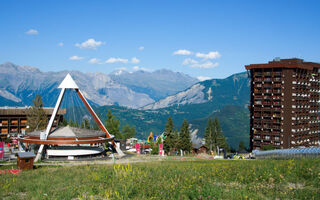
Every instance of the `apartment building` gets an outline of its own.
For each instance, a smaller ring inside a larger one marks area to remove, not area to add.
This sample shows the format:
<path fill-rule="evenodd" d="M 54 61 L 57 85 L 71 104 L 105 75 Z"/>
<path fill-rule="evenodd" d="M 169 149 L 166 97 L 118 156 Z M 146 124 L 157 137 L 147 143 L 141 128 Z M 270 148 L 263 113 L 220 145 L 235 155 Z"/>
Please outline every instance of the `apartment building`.
<path fill-rule="evenodd" d="M 245 66 L 249 73 L 251 79 L 250 110 L 250 146 L 251 150 L 260 149 L 266 145 L 272 145 L 277 148 L 281 149 L 301 147 L 319 146 L 319 103 L 320 81 L 319 73 L 320 71 L 320 63 L 306 62 L 304 60 L 295 58 L 291 59 L 281 59 L 277 58 L 265 64 L 253 64 Z"/>

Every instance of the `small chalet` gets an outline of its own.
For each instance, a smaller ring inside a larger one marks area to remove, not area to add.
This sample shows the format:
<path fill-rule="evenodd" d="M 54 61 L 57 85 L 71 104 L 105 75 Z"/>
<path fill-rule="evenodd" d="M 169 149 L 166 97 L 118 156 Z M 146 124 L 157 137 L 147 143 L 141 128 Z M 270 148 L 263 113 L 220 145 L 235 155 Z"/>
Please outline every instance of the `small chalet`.
<path fill-rule="evenodd" d="M 192 153 L 195 154 L 199 154 L 204 153 L 206 154 L 208 150 L 208 148 L 203 144 L 193 144 L 192 147 Z"/>

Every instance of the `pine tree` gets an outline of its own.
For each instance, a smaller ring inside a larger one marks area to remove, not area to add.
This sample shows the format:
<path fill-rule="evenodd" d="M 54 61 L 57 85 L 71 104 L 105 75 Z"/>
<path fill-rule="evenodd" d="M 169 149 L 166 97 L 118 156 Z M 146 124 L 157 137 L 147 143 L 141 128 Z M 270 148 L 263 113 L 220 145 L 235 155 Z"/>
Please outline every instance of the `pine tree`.
<path fill-rule="evenodd" d="M 242 140 L 239 142 L 238 151 L 239 152 L 246 149 L 246 147 L 243 141 Z"/>
<path fill-rule="evenodd" d="M 174 126 L 173 121 L 170 115 L 168 119 L 168 120 L 165 126 L 166 126 L 166 128 L 164 132 L 165 136 L 164 145 L 164 151 L 168 154 L 172 151 L 175 145 L 176 141 L 176 133 L 174 131 Z"/>
<path fill-rule="evenodd" d="M 77 121 L 74 122 L 74 127 L 79 128 L 80 127 Z"/>
<path fill-rule="evenodd" d="M 207 123 L 207 127 L 206 127 L 204 136 L 205 140 L 205 144 L 206 146 L 209 150 L 211 152 L 213 148 L 214 144 L 214 134 L 213 136 L 214 132 L 214 126 L 213 122 L 211 118 L 209 118 Z"/>
<path fill-rule="evenodd" d="M 29 110 L 28 109 L 27 122 L 28 130 L 29 132 L 37 130 L 44 130 L 46 127 L 48 123 L 48 118 L 43 108 L 44 106 L 43 102 L 42 101 L 41 96 L 37 94 L 34 100 L 32 100 L 33 104 Z"/>
<path fill-rule="evenodd" d="M 211 118 L 209 118 L 205 132 L 204 139 L 205 137 L 205 144 L 209 149 L 211 153 L 212 150 L 215 151 L 217 150 L 217 147 L 222 148 L 228 149 L 228 145 L 227 145 L 225 137 L 222 132 L 222 131 L 218 118 L 215 117 L 214 121 L 213 122 Z"/>
<path fill-rule="evenodd" d="M 184 120 L 182 126 L 180 130 L 179 139 L 179 146 L 182 151 L 190 153 L 191 147 L 192 149 L 192 144 L 190 134 L 189 125 L 187 121 L 188 120 Z"/>
<path fill-rule="evenodd" d="M 156 141 L 152 141 L 150 144 L 152 150 L 151 153 L 153 155 L 158 155 L 159 153 L 159 146 L 160 142 L 158 141 L 154 142 Z"/>
<path fill-rule="evenodd" d="M 63 117 L 62 126 L 64 127 L 68 125 L 68 123 L 66 119 L 64 118 Z"/>
<path fill-rule="evenodd" d="M 172 119 L 170 115 L 167 122 L 168 123 L 164 126 L 166 126 L 165 133 L 172 133 L 174 130 L 174 124 Z"/>
<path fill-rule="evenodd" d="M 172 139 L 173 143 L 172 146 L 171 151 L 178 151 L 180 146 L 179 136 L 179 132 L 176 130 L 174 130 L 172 134 Z"/>
<path fill-rule="evenodd" d="M 68 123 L 69 126 L 71 127 L 75 127 L 75 124 L 71 118 Z"/>
<path fill-rule="evenodd" d="M 81 123 L 80 127 L 86 129 L 90 129 L 90 121 L 88 119 L 84 119 Z"/>
<path fill-rule="evenodd" d="M 221 127 L 219 121 L 217 117 L 215 117 L 214 123 L 214 127 L 215 143 L 215 148 L 220 147 L 218 148 L 223 148 L 227 149 L 228 147 L 225 136 L 223 135 Z"/>
<path fill-rule="evenodd" d="M 97 123 L 92 123 L 91 129 L 94 130 L 101 130 L 101 129 L 98 125 Z"/>
<path fill-rule="evenodd" d="M 108 110 L 107 117 L 107 121 L 106 119 L 105 126 L 106 128 L 110 134 L 114 135 L 114 137 L 118 139 L 122 139 L 123 137 L 120 131 L 120 121 L 114 116 L 112 114 L 110 110 Z"/>
<path fill-rule="evenodd" d="M 123 138 L 126 139 L 135 137 L 136 131 L 135 127 L 133 125 L 131 128 L 129 124 L 127 124 L 123 126 L 122 131 Z"/>

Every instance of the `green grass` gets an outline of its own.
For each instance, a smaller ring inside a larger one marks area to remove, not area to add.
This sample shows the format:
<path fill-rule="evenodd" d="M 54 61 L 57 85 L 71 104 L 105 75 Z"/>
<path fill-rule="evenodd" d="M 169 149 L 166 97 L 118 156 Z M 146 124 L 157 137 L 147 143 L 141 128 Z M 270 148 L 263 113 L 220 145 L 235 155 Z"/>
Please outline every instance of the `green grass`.
<path fill-rule="evenodd" d="M 217 160 L 201 160 L 191 161 L 171 160 L 125 165 L 97 165 L 75 166 L 40 167 L 35 170 L 23 172 L 17 175 L 0 174 L 0 199 L 320 199 L 320 159 L 299 159 L 297 160 L 233 160 L 229 161 Z M 0 170 L 5 169 L 0 166 Z"/>

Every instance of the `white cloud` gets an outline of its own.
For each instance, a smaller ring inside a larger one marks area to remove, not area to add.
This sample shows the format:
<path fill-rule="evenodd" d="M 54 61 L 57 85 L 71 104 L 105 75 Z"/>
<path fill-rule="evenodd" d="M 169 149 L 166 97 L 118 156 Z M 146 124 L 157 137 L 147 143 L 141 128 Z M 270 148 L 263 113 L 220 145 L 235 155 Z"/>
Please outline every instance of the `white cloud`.
<path fill-rule="evenodd" d="M 221 57 L 221 54 L 217 51 L 213 51 L 211 52 L 207 53 L 209 54 L 198 53 L 200 52 L 196 53 L 196 57 L 206 59 L 204 60 L 209 59 L 216 59 Z"/>
<path fill-rule="evenodd" d="M 214 68 L 218 66 L 220 64 L 216 62 L 217 63 L 213 63 L 209 61 L 204 63 L 199 63 L 191 64 L 190 67 L 195 68 L 200 68 L 205 69 Z"/>
<path fill-rule="evenodd" d="M 213 79 L 211 77 L 203 76 L 199 76 L 196 78 L 200 81 L 203 81 Z"/>
<path fill-rule="evenodd" d="M 88 61 L 90 64 L 104 64 L 99 60 L 101 59 L 93 58 Z"/>
<path fill-rule="evenodd" d="M 94 49 L 92 50 L 98 49 L 96 48 L 100 46 L 104 43 L 101 41 L 95 41 L 95 39 L 91 38 L 87 40 L 88 41 L 83 42 L 80 44 L 81 43 L 76 43 L 75 46 L 80 48 L 81 49 Z"/>
<path fill-rule="evenodd" d="M 31 35 L 38 35 L 38 31 L 34 29 L 31 29 L 27 31 L 26 34 Z"/>
<path fill-rule="evenodd" d="M 116 62 L 124 63 L 128 63 L 128 59 L 118 58 L 111 57 L 111 59 L 110 57 L 107 61 L 106 59 L 106 63 L 118 63 Z"/>
<path fill-rule="evenodd" d="M 138 49 L 138 50 L 143 51 L 145 47 L 144 46 L 140 46 Z"/>
<path fill-rule="evenodd" d="M 137 66 L 133 66 L 133 70 L 136 71 L 140 71 L 138 70 L 145 71 L 151 71 L 149 69 Z"/>
<path fill-rule="evenodd" d="M 195 60 L 190 58 L 185 59 L 182 63 L 184 65 L 198 64 L 198 61 Z"/>
<path fill-rule="evenodd" d="M 185 49 L 181 49 L 176 51 L 172 54 L 175 55 L 191 55 L 192 53 L 192 52 Z"/>
<path fill-rule="evenodd" d="M 134 56 L 131 60 L 131 63 L 136 64 L 137 64 L 141 61 L 135 57 Z"/>
<path fill-rule="evenodd" d="M 69 56 L 69 60 L 81 60 L 85 58 L 83 57 L 75 56 L 71 56 L 70 58 Z"/>
<path fill-rule="evenodd" d="M 64 44 L 63 42 L 59 42 L 61 43 L 57 43 L 59 44 L 57 45 L 61 47 L 65 45 Z"/>
<path fill-rule="evenodd" d="M 200 62 L 196 60 L 189 58 L 185 59 L 182 63 L 182 65 L 188 65 L 193 68 L 201 68 L 205 69 L 217 67 L 220 64 L 216 62 L 217 63 L 213 63 L 210 61 L 204 62 Z"/>

